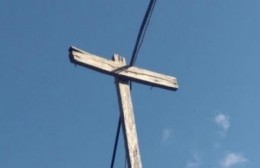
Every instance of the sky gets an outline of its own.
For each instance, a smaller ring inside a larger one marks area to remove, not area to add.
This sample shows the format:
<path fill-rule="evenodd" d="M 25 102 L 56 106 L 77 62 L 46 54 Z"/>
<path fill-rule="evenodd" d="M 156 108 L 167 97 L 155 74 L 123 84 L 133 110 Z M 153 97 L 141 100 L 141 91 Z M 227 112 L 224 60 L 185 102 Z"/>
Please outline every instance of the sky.
<path fill-rule="evenodd" d="M 115 86 L 113 77 L 70 63 L 67 49 L 72 45 L 110 60 L 115 52 L 125 57 L 129 63 L 139 28 L 149 1 L 89 0 L 44 0 L 18 0 L 14 1 L 0 0 L 0 78 L 0 168 L 61 168 L 110 167 L 119 111 Z M 162 1 L 158 0 L 147 31 L 146 36 L 135 65 L 142 68 L 176 77 L 180 86 L 176 92 L 134 83 L 132 93 L 139 142 L 143 167 L 156 168 L 260 168 L 260 136 L 259 132 L 260 124 L 260 88 L 260 56 L 260 21 L 260 0 L 166 0 Z M 124 142 L 121 133 L 115 167 L 124 167 L 125 159 Z"/>

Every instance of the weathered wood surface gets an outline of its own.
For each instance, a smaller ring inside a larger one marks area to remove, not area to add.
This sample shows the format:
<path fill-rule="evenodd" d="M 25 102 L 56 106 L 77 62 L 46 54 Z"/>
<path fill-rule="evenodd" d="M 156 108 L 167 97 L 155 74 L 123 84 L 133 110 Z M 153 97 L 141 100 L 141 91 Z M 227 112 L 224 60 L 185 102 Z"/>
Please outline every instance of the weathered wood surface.
<path fill-rule="evenodd" d="M 142 164 L 141 159 L 139 147 L 137 133 L 134 114 L 132 101 L 131 98 L 131 94 L 128 80 L 125 80 L 115 77 L 118 96 L 118 100 L 120 109 L 121 116 L 123 120 L 123 124 L 125 144 L 127 159 L 128 167 L 131 168 L 142 168 Z M 123 65 L 127 64 L 123 58 L 116 55 L 114 57 L 115 62 L 117 62 Z"/>
<path fill-rule="evenodd" d="M 167 89 L 172 90 L 177 90 L 178 86 L 177 79 L 174 77 L 158 73 L 143 69 L 133 66 L 130 67 L 114 61 L 106 59 L 73 47 L 70 47 L 69 51 L 70 61 L 76 64 L 90 68 L 104 73 L 122 78 L 129 79 L 129 80 L 137 82 Z"/>

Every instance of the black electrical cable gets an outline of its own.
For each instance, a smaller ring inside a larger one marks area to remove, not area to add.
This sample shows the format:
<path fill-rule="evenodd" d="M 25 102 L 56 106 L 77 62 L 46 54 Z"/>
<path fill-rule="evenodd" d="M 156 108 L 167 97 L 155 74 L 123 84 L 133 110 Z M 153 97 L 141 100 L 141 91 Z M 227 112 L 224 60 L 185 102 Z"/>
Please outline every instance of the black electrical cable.
<path fill-rule="evenodd" d="M 146 13 L 143 19 L 141 27 L 140 27 L 137 39 L 135 45 L 132 55 L 131 62 L 130 61 L 130 66 L 133 66 L 135 62 L 139 51 L 141 47 L 142 43 L 143 42 L 146 31 L 149 24 L 150 19 L 155 5 L 156 4 L 156 0 L 151 0 L 146 12 Z"/>
<path fill-rule="evenodd" d="M 114 145 L 112 158 L 110 168 L 113 168 L 114 167 L 114 163 L 116 154 L 117 147 L 118 145 L 118 141 L 120 132 L 121 124 L 121 114 L 119 117 L 118 123 L 116 136 L 115 143 Z"/>

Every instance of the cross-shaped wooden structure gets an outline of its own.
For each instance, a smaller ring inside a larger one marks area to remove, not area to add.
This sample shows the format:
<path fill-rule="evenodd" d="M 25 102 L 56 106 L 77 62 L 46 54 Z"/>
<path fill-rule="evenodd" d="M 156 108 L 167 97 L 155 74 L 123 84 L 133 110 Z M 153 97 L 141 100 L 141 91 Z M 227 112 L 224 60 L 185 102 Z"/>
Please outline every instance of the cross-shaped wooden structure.
<path fill-rule="evenodd" d="M 69 47 L 69 53 L 70 61 L 73 63 L 95 70 L 115 77 L 116 85 L 118 96 L 120 111 L 122 118 L 124 138 L 127 157 L 128 168 L 142 168 L 142 166 L 139 148 L 136 128 L 132 102 L 129 82 L 132 81 L 162 88 L 172 90 L 174 91 L 178 89 L 178 86 L 176 78 L 147 70 L 139 68 L 134 66 L 130 66 L 126 65 L 125 59 L 115 54 L 112 61 L 81 50 L 74 47 Z"/>

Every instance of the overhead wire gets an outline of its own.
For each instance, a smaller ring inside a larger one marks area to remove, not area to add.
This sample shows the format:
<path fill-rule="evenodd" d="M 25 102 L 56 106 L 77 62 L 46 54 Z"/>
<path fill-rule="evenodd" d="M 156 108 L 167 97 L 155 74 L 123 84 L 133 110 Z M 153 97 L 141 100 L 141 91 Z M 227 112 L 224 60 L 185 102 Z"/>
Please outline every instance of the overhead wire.
<path fill-rule="evenodd" d="M 110 168 L 113 168 L 114 166 L 114 165 L 116 154 L 118 143 L 118 142 L 120 131 L 122 119 L 121 118 L 121 114 L 119 117 L 117 128 L 116 136 L 114 145 L 112 158 Z"/>
<path fill-rule="evenodd" d="M 130 63 L 130 66 L 133 66 L 135 64 L 136 60 L 138 54 L 144 39 L 144 37 L 146 33 L 147 28 L 149 24 L 151 16 L 152 16 L 153 10 L 156 3 L 156 0 L 150 0 L 150 2 L 145 15 L 143 19 L 141 27 L 140 27 L 137 39 L 135 45 L 132 55 Z"/>

